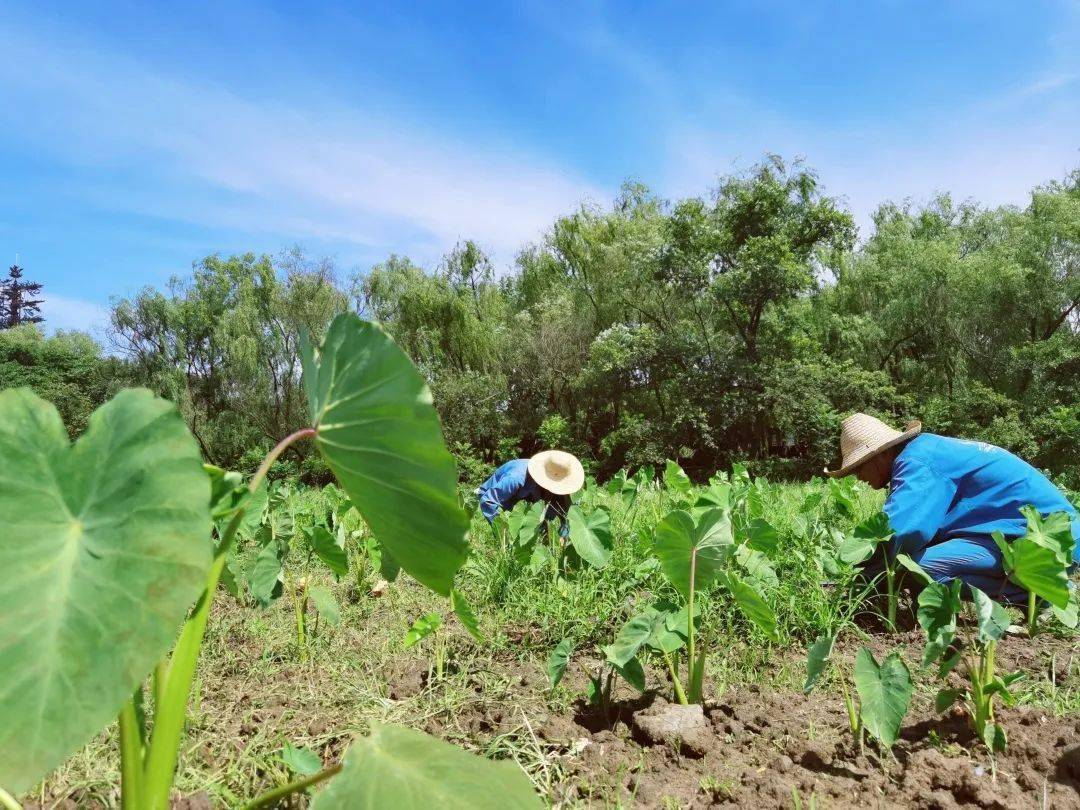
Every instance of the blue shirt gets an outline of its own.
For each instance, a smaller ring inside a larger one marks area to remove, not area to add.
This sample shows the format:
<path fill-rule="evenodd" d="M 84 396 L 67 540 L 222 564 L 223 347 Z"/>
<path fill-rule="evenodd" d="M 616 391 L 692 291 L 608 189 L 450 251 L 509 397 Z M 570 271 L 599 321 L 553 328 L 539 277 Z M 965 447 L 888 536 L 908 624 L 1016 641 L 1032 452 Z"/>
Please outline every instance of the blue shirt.
<path fill-rule="evenodd" d="M 1080 517 L 1062 493 L 1041 472 L 1008 451 L 986 443 L 944 437 L 932 434 L 921 434 L 909 442 L 898 455 L 893 465 L 889 496 L 884 508 L 895 534 L 894 549 L 897 553 L 916 554 L 928 546 L 958 537 L 987 536 L 997 529 L 1010 538 L 1026 534 L 1026 521 L 1019 509 L 1031 504 L 1044 516 L 1063 510 L 1072 516 L 1073 535 L 1080 540 Z M 1078 541 L 1073 558 L 1080 563 L 1080 545 Z"/>
<path fill-rule="evenodd" d="M 560 496 L 552 494 L 538 485 L 528 473 L 528 459 L 517 459 L 503 464 L 478 489 L 480 510 L 490 524 L 500 510 L 510 510 L 522 500 L 532 503 L 543 500 L 549 504 L 545 513 L 545 521 L 559 517 L 561 522 L 560 533 L 565 536 L 569 532 L 564 519 L 571 503 L 569 496 Z"/>

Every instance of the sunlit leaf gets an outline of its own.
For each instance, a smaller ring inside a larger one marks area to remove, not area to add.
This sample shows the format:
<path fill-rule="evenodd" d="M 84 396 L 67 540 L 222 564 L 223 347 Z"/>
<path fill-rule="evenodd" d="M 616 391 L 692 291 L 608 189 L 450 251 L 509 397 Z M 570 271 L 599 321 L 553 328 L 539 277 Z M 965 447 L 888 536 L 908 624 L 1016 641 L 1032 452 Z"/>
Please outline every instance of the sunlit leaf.
<path fill-rule="evenodd" d="M 691 562 L 694 562 L 694 591 L 705 589 L 716 579 L 721 567 L 733 549 L 733 540 L 729 513 L 719 509 L 712 509 L 702 514 L 697 523 L 686 511 L 676 510 L 668 514 L 656 529 L 654 537 L 654 551 L 668 580 L 687 599 L 690 589 Z"/>
<path fill-rule="evenodd" d="M 999 640 L 1004 636 L 1010 623 L 1009 616 L 1005 609 L 979 589 L 971 586 L 970 590 L 978 624 L 978 632 L 981 640 Z"/>
<path fill-rule="evenodd" d="M 346 552 L 343 546 L 339 545 L 335 536 L 322 526 L 313 526 L 305 532 L 310 542 L 311 547 L 315 554 L 331 571 L 338 578 L 348 573 L 348 560 Z"/>
<path fill-rule="evenodd" d="M 667 460 L 664 473 L 664 480 L 665 488 L 677 495 L 685 495 L 693 488 L 693 484 L 688 476 L 678 464 L 671 460 Z"/>
<path fill-rule="evenodd" d="M 1010 553 L 1002 558 L 1009 578 L 1026 590 L 1035 594 L 1063 611 L 1068 607 L 1070 595 L 1069 582 L 1066 566 L 1061 562 L 1057 551 L 1035 542 L 1030 535 L 1012 541 L 1010 545 Z"/>
<path fill-rule="evenodd" d="M 612 539 L 609 514 L 605 509 L 595 508 L 586 515 L 578 505 L 570 506 L 567 515 L 570 542 L 579 555 L 592 566 L 598 568 L 604 567 L 610 559 L 612 546 Z"/>
<path fill-rule="evenodd" d="M 550 653 L 547 664 L 547 672 L 550 683 L 553 689 L 562 679 L 573 651 L 573 643 L 571 638 L 563 638 Z"/>
<path fill-rule="evenodd" d="M 867 732 L 889 749 L 896 741 L 900 727 L 909 707 L 913 690 L 913 684 L 907 667 L 900 655 L 894 652 L 885 657 L 880 666 L 869 649 L 861 647 L 856 656 L 854 679 L 860 702 L 860 717 Z"/>
<path fill-rule="evenodd" d="M 322 770 L 323 766 L 321 759 L 317 753 L 305 747 L 296 747 L 286 742 L 281 754 L 281 760 L 292 771 L 299 776 L 310 776 Z"/>
<path fill-rule="evenodd" d="M 25 791 L 108 724 L 174 642 L 178 626 L 204 589 L 212 553 L 210 505 L 211 482 L 203 468 L 199 452 L 176 407 L 144 390 L 125 390 L 93 413 L 85 432 L 72 447 L 57 410 L 27 389 L 0 391 L 0 704 L 0 785 L 17 795 Z"/>
<path fill-rule="evenodd" d="M 345 756 L 343 770 L 312 800 L 312 810 L 432 810 L 538 810 L 543 806 L 525 773 L 513 762 L 495 762 L 463 750 L 449 743 L 405 727 L 376 725 L 368 736 L 354 742 Z"/>
<path fill-rule="evenodd" d="M 455 589 L 451 593 L 451 606 L 462 625 L 477 642 L 484 643 L 485 639 L 479 628 L 479 621 L 472 607 L 461 592 Z"/>
<path fill-rule="evenodd" d="M 270 542 L 262 548 L 252 564 L 247 574 L 248 589 L 254 599 L 264 607 L 281 595 L 282 565 L 279 548 L 275 542 Z"/>
<path fill-rule="evenodd" d="M 423 639 L 432 634 L 442 626 L 443 622 L 442 616 L 437 613 L 430 613 L 415 620 L 406 634 L 404 640 L 404 646 L 407 648 L 413 646 Z"/>
<path fill-rule="evenodd" d="M 307 588 L 307 594 L 321 617 L 330 625 L 337 626 L 341 620 L 340 609 L 337 601 L 331 592 L 324 587 L 316 585 Z"/>
<path fill-rule="evenodd" d="M 752 586 L 731 571 L 722 575 L 722 580 L 734 598 L 736 603 L 744 615 L 773 641 L 779 641 L 776 616 L 773 610 Z"/>
<path fill-rule="evenodd" d="M 1074 562 L 1075 539 L 1072 529 L 1072 516 L 1064 511 L 1055 512 L 1044 518 L 1033 506 L 1025 506 L 1020 509 L 1027 521 L 1027 538 L 1033 542 L 1054 552 L 1063 567 L 1070 567 Z"/>
<path fill-rule="evenodd" d="M 453 577 L 466 558 L 467 546 L 465 536 L 469 520 L 457 501 L 457 465 L 445 446 L 429 388 L 406 355 L 380 326 L 347 312 L 333 319 L 317 357 L 305 360 L 305 384 L 317 430 L 316 445 L 332 471 L 381 544 L 403 568 L 423 584 L 444 595 L 449 595 Z"/>

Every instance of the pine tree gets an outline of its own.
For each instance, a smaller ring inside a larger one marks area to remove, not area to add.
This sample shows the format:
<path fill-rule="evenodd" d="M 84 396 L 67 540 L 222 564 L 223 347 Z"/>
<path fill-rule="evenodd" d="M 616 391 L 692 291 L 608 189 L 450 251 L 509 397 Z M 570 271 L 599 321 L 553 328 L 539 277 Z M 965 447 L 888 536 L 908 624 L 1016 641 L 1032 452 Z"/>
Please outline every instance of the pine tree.
<path fill-rule="evenodd" d="M 31 297 L 40 294 L 43 285 L 41 283 L 22 281 L 23 269 L 16 264 L 9 267 L 9 277 L 0 281 L 0 329 L 7 329 L 26 323 L 39 323 L 44 320 L 40 313 L 40 306 L 44 299 Z"/>

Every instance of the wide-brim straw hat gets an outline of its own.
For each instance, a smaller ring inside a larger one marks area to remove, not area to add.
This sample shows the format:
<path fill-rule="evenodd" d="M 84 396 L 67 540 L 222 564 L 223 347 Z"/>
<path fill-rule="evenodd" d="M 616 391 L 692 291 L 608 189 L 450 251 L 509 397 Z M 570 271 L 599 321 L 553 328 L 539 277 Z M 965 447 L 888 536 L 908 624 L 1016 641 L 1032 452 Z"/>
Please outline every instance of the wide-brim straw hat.
<path fill-rule="evenodd" d="M 548 491 L 558 495 L 569 495 L 578 491 L 584 486 L 585 474 L 581 462 L 573 455 L 567 452 L 558 450 L 548 450 L 539 453 L 530 458 L 528 464 L 528 472 L 535 482 Z"/>
<path fill-rule="evenodd" d="M 893 428 L 875 417 L 861 413 L 856 413 L 845 419 L 842 424 L 840 441 L 841 447 L 842 463 L 840 468 L 834 471 L 824 470 L 829 477 L 842 477 L 851 473 L 858 467 L 883 451 L 908 441 L 918 435 L 922 429 L 921 423 L 917 421 L 909 422 L 903 432 Z"/>

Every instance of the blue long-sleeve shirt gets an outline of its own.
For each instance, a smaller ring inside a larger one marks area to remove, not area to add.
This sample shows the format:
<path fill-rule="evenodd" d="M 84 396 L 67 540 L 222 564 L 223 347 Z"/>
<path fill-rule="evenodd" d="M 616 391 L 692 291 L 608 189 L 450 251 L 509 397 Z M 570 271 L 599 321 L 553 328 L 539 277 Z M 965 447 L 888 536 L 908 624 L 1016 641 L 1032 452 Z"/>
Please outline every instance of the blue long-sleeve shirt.
<path fill-rule="evenodd" d="M 490 524 L 500 510 L 510 510 L 522 500 L 532 503 L 543 500 L 549 504 L 545 512 L 545 520 L 560 519 L 560 534 L 565 536 L 568 531 L 565 516 L 571 504 L 570 497 L 551 494 L 538 485 L 528 473 L 528 459 L 517 459 L 503 464 L 478 488 L 479 508 Z"/>
<path fill-rule="evenodd" d="M 996 530 L 1013 539 L 1026 533 L 1026 521 L 1019 508 L 1031 504 L 1043 515 L 1064 511 L 1071 515 L 1073 535 L 1078 540 L 1073 557 L 1080 564 L 1080 516 L 1066 498 L 1041 472 L 1008 451 L 986 443 L 922 434 L 908 443 L 898 455 L 893 465 L 889 496 L 884 508 L 895 534 L 893 546 L 896 553 L 916 554 L 928 546 L 958 537 L 985 536 Z"/>

